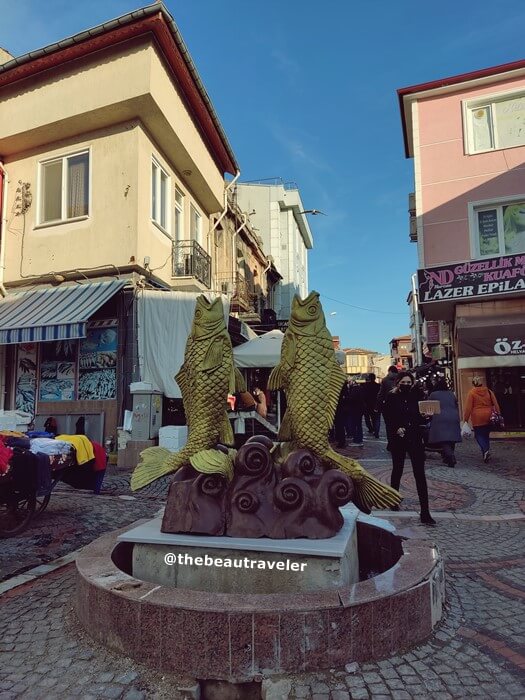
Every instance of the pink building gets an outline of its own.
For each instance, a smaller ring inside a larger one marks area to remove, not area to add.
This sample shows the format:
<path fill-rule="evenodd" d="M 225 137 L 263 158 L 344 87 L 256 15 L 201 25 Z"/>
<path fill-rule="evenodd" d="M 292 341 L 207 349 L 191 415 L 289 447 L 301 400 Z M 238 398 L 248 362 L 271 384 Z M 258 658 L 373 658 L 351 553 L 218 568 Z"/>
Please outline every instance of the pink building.
<path fill-rule="evenodd" d="M 460 398 L 464 398 L 474 374 L 482 375 L 498 397 L 509 429 L 525 430 L 525 64 L 524 60 L 398 90 L 405 144 L 406 156 L 414 159 L 415 195 L 413 199 L 411 239 L 417 241 L 419 298 L 421 311 L 427 321 L 442 321 L 443 334 L 451 339 L 455 375 Z M 444 349 L 436 347 L 436 356 L 443 356 Z"/>

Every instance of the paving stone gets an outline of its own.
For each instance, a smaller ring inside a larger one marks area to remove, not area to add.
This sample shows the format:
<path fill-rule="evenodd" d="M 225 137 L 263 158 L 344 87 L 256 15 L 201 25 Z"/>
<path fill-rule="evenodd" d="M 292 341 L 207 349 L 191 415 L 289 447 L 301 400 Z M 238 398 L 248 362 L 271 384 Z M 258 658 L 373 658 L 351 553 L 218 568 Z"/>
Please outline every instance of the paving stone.
<path fill-rule="evenodd" d="M 361 689 L 356 688 L 351 690 L 351 696 L 352 700 L 368 700 L 370 697 L 368 690 L 364 689 L 365 688 Z"/>
<path fill-rule="evenodd" d="M 146 698 L 145 694 L 141 691 L 140 691 L 133 688 L 129 690 L 128 690 L 123 697 L 123 700 L 146 700 Z"/>
<path fill-rule="evenodd" d="M 114 679 L 116 683 L 127 685 L 132 682 L 138 677 L 138 673 L 134 671 L 127 671 L 126 673 L 118 676 Z"/>
<path fill-rule="evenodd" d="M 351 696 L 350 695 L 347 691 L 341 690 L 332 690 L 331 694 L 330 695 L 331 700 L 351 700 Z"/>

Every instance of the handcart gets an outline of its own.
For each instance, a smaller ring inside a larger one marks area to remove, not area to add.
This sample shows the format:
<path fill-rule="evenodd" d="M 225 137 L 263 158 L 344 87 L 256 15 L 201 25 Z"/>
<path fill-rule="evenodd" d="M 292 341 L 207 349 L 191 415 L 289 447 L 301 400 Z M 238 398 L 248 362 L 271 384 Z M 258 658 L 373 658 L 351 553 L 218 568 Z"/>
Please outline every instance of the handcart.
<path fill-rule="evenodd" d="M 39 481 L 37 470 L 36 461 L 31 461 L 27 454 L 15 450 L 10 468 L 7 474 L 0 476 L 0 538 L 15 536 L 26 530 L 34 517 L 42 513 L 47 507 L 50 501 L 52 491 L 60 481 L 67 483 L 75 488 L 91 488 L 98 494 L 105 471 L 89 472 L 91 465 L 86 464 L 84 469 L 76 464 L 76 456 L 54 455 L 50 457 L 51 467 L 51 479 L 43 486 Z"/>

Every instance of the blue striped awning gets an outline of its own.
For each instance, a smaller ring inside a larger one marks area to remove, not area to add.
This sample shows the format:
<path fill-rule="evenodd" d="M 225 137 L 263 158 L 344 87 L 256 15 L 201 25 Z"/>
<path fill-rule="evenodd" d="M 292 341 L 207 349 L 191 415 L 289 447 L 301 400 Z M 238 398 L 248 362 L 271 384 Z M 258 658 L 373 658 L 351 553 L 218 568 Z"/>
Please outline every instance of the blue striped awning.
<path fill-rule="evenodd" d="M 47 288 L 37 288 L 30 291 L 8 293 L 7 297 L 0 300 L 0 345 L 20 343 L 48 341 L 86 337 L 86 323 L 97 310 L 126 284 L 126 280 L 112 280 L 107 282 L 86 283 Z"/>

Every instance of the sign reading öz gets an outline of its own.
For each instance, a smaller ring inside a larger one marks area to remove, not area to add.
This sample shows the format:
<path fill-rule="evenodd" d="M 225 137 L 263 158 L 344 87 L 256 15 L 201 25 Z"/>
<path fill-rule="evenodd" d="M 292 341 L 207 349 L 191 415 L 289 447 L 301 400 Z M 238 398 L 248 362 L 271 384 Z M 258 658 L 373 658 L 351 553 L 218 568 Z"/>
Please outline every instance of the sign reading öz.
<path fill-rule="evenodd" d="M 420 302 L 422 303 L 461 298 L 484 297 L 505 293 L 511 293 L 525 290 L 525 254 L 492 258 L 418 270 L 418 281 Z"/>

